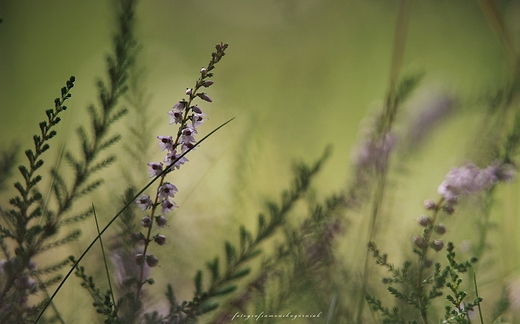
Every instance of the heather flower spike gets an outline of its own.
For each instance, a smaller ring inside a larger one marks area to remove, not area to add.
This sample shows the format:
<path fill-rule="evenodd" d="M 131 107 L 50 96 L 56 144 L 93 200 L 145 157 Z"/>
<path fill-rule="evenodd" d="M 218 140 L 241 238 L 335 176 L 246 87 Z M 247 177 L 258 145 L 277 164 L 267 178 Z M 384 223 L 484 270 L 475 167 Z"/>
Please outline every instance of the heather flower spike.
<path fill-rule="evenodd" d="M 224 55 L 227 44 L 216 45 L 216 52 L 212 53 L 212 58 L 208 66 L 200 70 L 200 76 L 193 88 L 186 88 L 185 95 L 189 97 L 176 102 L 168 113 L 170 125 L 176 124 L 177 129 L 172 131 L 172 135 L 157 135 L 161 152 L 166 151 L 166 155 L 164 159 L 165 166 L 160 162 L 148 162 L 148 170 L 150 177 L 160 176 L 160 181 L 154 200 L 147 196 L 143 196 L 135 202 L 144 210 L 151 209 L 151 215 L 141 218 L 141 225 L 147 229 L 147 234 L 136 233 L 131 236 L 134 241 L 144 241 L 144 247 L 143 252 L 136 255 L 135 260 L 140 267 L 136 296 L 136 300 L 139 300 L 141 288 L 144 283 L 151 283 L 151 278 L 144 279 L 144 262 L 150 267 L 156 267 L 159 259 L 148 253 L 149 244 L 154 241 L 159 245 L 165 245 L 166 239 L 164 235 L 152 235 L 154 220 L 160 229 L 167 224 L 167 219 L 163 216 L 174 210 L 177 206 L 172 199 L 179 190 L 173 183 L 165 181 L 165 177 L 172 171 L 189 161 L 184 157 L 180 158 L 179 147 L 182 153 L 195 148 L 197 131 L 207 116 L 194 100 L 199 99 L 210 104 L 212 100 L 206 92 L 199 92 L 201 87 L 207 88 L 215 83 L 210 79 L 213 75 L 212 70 Z M 156 209 L 159 205 L 163 215 L 155 215 Z"/>

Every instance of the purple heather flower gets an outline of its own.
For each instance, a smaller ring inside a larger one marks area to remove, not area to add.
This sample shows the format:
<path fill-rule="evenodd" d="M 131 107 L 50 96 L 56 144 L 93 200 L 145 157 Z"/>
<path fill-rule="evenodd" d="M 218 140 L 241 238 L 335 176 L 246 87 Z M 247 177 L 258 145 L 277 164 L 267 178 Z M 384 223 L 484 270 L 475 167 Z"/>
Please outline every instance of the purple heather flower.
<path fill-rule="evenodd" d="M 203 100 L 211 103 L 212 101 L 212 100 L 207 94 L 203 92 L 204 93 L 197 93 L 197 96 Z"/>
<path fill-rule="evenodd" d="M 164 245 L 166 242 L 166 237 L 164 235 L 158 234 L 157 236 L 156 234 L 154 241 L 159 245 Z"/>
<path fill-rule="evenodd" d="M 167 222 L 166 218 L 160 215 L 161 216 L 156 216 L 156 223 L 159 228 L 160 228 L 164 227 L 167 223 Z"/>
<path fill-rule="evenodd" d="M 32 293 L 36 293 L 37 289 L 37 285 L 36 281 L 32 279 L 28 276 L 27 275 L 23 275 L 17 279 L 17 284 L 19 288 L 30 291 Z"/>
<path fill-rule="evenodd" d="M 174 105 L 172 109 L 179 109 L 177 110 L 183 111 L 185 108 L 187 104 L 187 101 L 183 99 L 184 100 L 181 100 Z"/>
<path fill-rule="evenodd" d="M 446 175 L 446 179 L 438 186 L 438 191 L 447 201 L 449 205 L 454 205 L 456 202 L 459 195 L 470 195 L 480 191 L 489 189 L 500 180 L 505 179 L 510 179 L 510 175 L 505 177 L 502 171 L 507 169 L 509 165 L 500 165 L 495 162 L 485 168 L 481 169 L 471 163 L 469 163 L 461 167 L 452 170 Z"/>
<path fill-rule="evenodd" d="M 181 147 L 181 150 L 183 153 L 189 150 L 195 150 L 196 145 L 192 143 L 183 143 Z"/>
<path fill-rule="evenodd" d="M 167 112 L 170 116 L 170 121 L 169 123 L 170 125 L 174 123 L 178 124 L 182 123 L 183 115 L 183 110 L 174 107 L 171 111 Z"/>
<path fill-rule="evenodd" d="M 394 147 L 396 142 L 396 136 L 390 133 L 388 133 L 383 135 L 381 139 L 379 140 L 373 138 L 365 139 L 361 144 L 354 156 L 355 164 L 358 170 L 370 170 L 374 169 L 379 171 L 384 170 L 387 166 L 390 153 Z"/>
<path fill-rule="evenodd" d="M 150 217 L 148 216 L 144 216 L 146 217 L 143 217 L 141 221 L 141 225 L 146 228 L 150 227 L 152 223 L 152 221 Z"/>
<path fill-rule="evenodd" d="M 185 95 L 191 96 L 192 94 L 192 89 L 191 88 L 187 88 L 185 93 L 187 94 Z"/>
<path fill-rule="evenodd" d="M 158 189 L 159 197 L 163 199 L 165 199 L 169 197 L 174 197 L 175 193 L 179 191 L 178 190 L 176 186 L 170 183 L 166 182 Z"/>
<path fill-rule="evenodd" d="M 158 176 L 163 170 L 163 164 L 160 162 L 149 162 L 147 165 L 149 166 L 150 178 L 153 177 Z"/>
<path fill-rule="evenodd" d="M 172 136 L 157 136 L 158 140 L 159 138 L 161 148 L 161 152 L 165 150 L 165 149 L 169 151 L 173 150 L 173 141 Z"/>
<path fill-rule="evenodd" d="M 204 113 L 194 113 L 192 117 L 192 127 L 195 129 L 202 124 L 205 119 L 206 114 Z"/>
<path fill-rule="evenodd" d="M 178 159 L 172 167 L 171 166 L 171 170 L 176 169 L 174 168 L 179 169 L 181 165 L 182 165 L 189 161 L 186 157 L 183 157 L 179 159 L 178 160 L 179 156 L 182 154 L 176 154 L 178 153 L 174 150 L 169 152 L 164 160 L 164 161 L 168 166 L 172 164 L 174 161 Z"/>
<path fill-rule="evenodd" d="M 136 202 L 143 211 L 150 208 L 153 204 L 149 196 L 148 195 L 144 195 L 137 199 Z"/>
<path fill-rule="evenodd" d="M 146 262 L 149 267 L 153 267 L 157 266 L 159 260 L 158 259 L 158 258 L 153 255 L 147 255 L 146 258 Z"/>
<path fill-rule="evenodd" d="M 196 142 L 194 136 L 197 132 L 195 128 L 188 126 L 187 126 L 181 131 L 181 135 L 179 139 L 181 143 L 192 143 Z"/>
<path fill-rule="evenodd" d="M 173 210 L 176 206 L 174 202 L 169 200 L 170 199 L 167 199 L 163 201 L 162 206 L 162 213 L 165 214 Z"/>
<path fill-rule="evenodd" d="M 441 121 L 447 117 L 454 111 L 455 99 L 451 96 L 449 94 L 436 92 L 434 93 L 430 92 L 423 96 L 414 104 L 421 108 L 413 114 L 407 136 L 409 142 L 411 146 L 419 146 L 422 142 Z"/>

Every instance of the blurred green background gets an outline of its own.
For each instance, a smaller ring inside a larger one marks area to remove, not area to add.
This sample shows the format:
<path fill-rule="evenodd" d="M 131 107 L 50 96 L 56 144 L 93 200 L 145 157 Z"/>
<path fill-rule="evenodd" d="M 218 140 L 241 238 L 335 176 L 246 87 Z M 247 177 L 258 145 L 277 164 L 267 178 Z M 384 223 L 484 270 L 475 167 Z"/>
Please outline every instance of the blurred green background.
<path fill-rule="evenodd" d="M 238 231 L 238 223 L 254 227 L 256 216 L 266 198 L 275 199 L 291 178 L 290 167 L 293 160 L 314 161 L 327 145 L 333 144 L 334 153 L 316 180 L 316 193 L 320 198 L 344 188 L 352 176 L 351 158 L 366 119 L 379 109 L 387 91 L 398 2 L 385 0 L 227 0 L 211 1 L 151 0 L 139 4 L 137 37 L 143 47 L 137 62 L 146 72 L 141 81 L 151 95 L 150 119 L 159 119 L 152 137 L 171 133 L 167 111 L 183 97 L 185 88 L 193 85 L 200 68 L 207 63 L 215 44 L 222 41 L 230 44 L 228 53 L 216 69 L 215 84 L 208 91 L 214 102 L 203 107 L 209 118 L 200 130 L 203 135 L 231 117 L 237 118 L 189 156 L 190 161 L 173 181 L 179 189 L 176 202 L 181 206 L 170 224 L 168 252 L 162 252 L 165 276 L 177 286 L 181 298 L 189 298 L 193 289 L 190 282 L 195 269 L 202 268 L 205 261 L 220 253 L 223 239 Z M 450 168 L 460 165 L 469 156 L 484 108 L 474 103 L 484 93 L 509 76 L 507 61 L 498 39 L 489 26 L 476 1 L 413 1 L 401 75 L 425 72 L 425 77 L 398 117 L 398 128 L 406 129 L 407 118 L 437 95 L 450 94 L 464 103 L 408 161 L 404 171 L 391 176 L 393 188 L 381 238 L 390 247 L 398 247 L 416 231 L 415 219 L 422 211 L 421 203 L 425 198 L 437 198 L 436 188 Z M 52 147 L 57 151 L 64 145 L 72 149 L 77 143 L 74 130 L 86 117 L 85 106 L 97 103 L 95 81 L 105 77 L 105 57 L 111 49 L 111 38 L 114 30 L 113 7 L 110 1 L 18 1 L 0 0 L 0 15 L 4 20 L 0 25 L 0 149 L 15 141 L 25 148 L 31 146 L 32 136 L 67 78 L 74 74 L 77 82 Z M 503 279 L 518 271 L 520 250 L 518 184 L 505 187 L 496 217 L 499 227 L 493 239 L 502 273 L 493 273 Z M 108 185 L 84 204 L 95 203 L 107 219 L 117 210 L 112 203 L 121 193 L 124 183 L 122 168 L 133 168 L 146 181 L 148 167 L 135 165 L 120 149 L 119 166 L 113 166 L 116 171 L 103 173 Z M 520 1 L 499 1 L 498 5 L 515 40 L 520 39 Z M 366 244 L 357 234 L 347 231 L 344 245 L 345 255 L 355 255 Z M 354 228 L 364 222 L 366 210 L 348 216 Z M 136 116 L 130 114 L 114 130 L 125 134 L 127 122 Z M 94 234 L 93 223 L 85 222 L 85 240 Z M 147 162 L 163 158 L 157 146 Z M 451 233 L 458 243 L 473 235 Z M 471 233 L 470 219 L 456 221 Z M 1 204 L 5 204 L 13 191 L 2 192 Z M 57 160 L 49 153 L 48 166 Z"/>

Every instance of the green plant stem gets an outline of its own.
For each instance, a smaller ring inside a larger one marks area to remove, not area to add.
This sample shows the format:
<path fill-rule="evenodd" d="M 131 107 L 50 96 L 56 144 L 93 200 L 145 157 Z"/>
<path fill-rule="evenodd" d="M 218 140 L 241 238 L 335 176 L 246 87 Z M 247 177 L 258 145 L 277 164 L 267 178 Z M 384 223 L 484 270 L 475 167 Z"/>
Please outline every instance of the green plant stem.
<path fill-rule="evenodd" d="M 110 272 L 108 268 L 108 263 L 102 238 L 103 237 L 99 236 L 99 238 L 105 269 L 107 277 L 110 292 L 114 306 L 114 311 L 117 318 L 117 301 L 115 298 L 114 294 L 114 290 L 112 284 Z M 100 235 L 100 228 L 99 225 L 97 215 L 96 213 L 94 204 L 92 204 L 92 208 L 94 216 L 98 235 Z"/>
<path fill-rule="evenodd" d="M 476 276 L 476 272 L 477 271 L 473 270 L 473 281 L 475 290 L 476 298 L 479 298 L 477 283 Z M 479 313 L 480 320 L 481 324 L 485 324 L 484 323 L 482 312 L 480 305 L 480 300 L 477 305 Z"/>
<path fill-rule="evenodd" d="M 395 94 L 397 81 L 401 68 L 403 59 L 410 12 L 410 0 L 401 0 L 399 5 L 398 14 L 396 22 L 396 28 L 388 89 L 384 114 L 378 126 L 378 140 L 384 141 L 385 135 L 391 131 L 392 126 L 397 110 L 399 104 Z M 377 227 L 377 220 L 379 216 L 385 193 L 388 167 L 386 167 L 378 173 L 378 184 L 373 203 L 369 227 L 368 242 L 372 241 L 375 235 Z M 369 251 L 367 248 L 365 256 L 362 277 L 361 295 L 359 299 L 357 311 L 356 323 L 362 323 L 362 315 L 364 309 L 369 267 Z"/>
<path fill-rule="evenodd" d="M 139 279 L 137 287 L 136 296 L 136 301 L 139 301 L 140 293 L 144 284 L 143 280 L 146 255 L 151 239 L 150 241 L 152 227 L 153 227 L 155 211 L 158 205 L 159 195 L 158 196 L 158 189 L 156 194 L 154 202 L 152 206 L 151 215 L 149 216 L 151 220 L 150 225 L 148 228 L 143 251 L 142 256 L 143 254 L 143 259 L 140 265 L 140 272 Z M 159 189 L 163 184 L 164 180 L 167 173 L 164 173 L 161 177 L 158 186 Z"/>
<path fill-rule="evenodd" d="M 54 302 L 53 303 L 51 300 L 50 305 L 55 313 L 56 314 L 56 318 L 60 323 L 65 324 L 67 324 L 66 323 L 62 317 Z M 42 287 L 41 285 L 42 281 L 39 276 L 35 273 L 34 275 L 38 282 L 46 297 L 46 298 L 50 298 L 50 296 L 46 287 Z"/>
<path fill-rule="evenodd" d="M 431 236 L 434 231 L 434 227 L 440 210 L 441 210 L 441 206 L 445 199 L 442 197 L 437 203 L 432 217 L 427 229 L 423 238 L 423 245 L 421 248 L 421 254 L 419 258 L 419 269 L 417 281 L 417 292 L 418 304 L 419 308 L 424 324 L 428 324 L 427 310 L 427 306 L 423 299 L 423 272 L 425 268 L 424 265 L 427 260 L 427 253 L 429 252 Z"/>
<path fill-rule="evenodd" d="M 510 64 L 513 69 L 514 73 L 520 72 L 520 58 L 516 49 L 515 50 L 514 42 L 499 11 L 496 4 L 493 0 L 479 0 L 478 2 L 488 22 L 493 29 L 496 33 L 503 47 Z"/>

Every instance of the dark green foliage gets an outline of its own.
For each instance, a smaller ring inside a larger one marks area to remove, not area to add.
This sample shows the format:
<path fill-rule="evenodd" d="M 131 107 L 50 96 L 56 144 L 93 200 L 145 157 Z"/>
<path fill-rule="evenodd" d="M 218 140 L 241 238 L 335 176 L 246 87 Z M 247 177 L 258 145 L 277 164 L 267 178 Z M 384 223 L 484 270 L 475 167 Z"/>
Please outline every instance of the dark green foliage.
<path fill-rule="evenodd" d="M 441 263 L 436 263 L 433 272 L 428 277 L 416 277 L 423 274 L 424 269 L 417 272 L 410 271 L 412 265 L 409 261 L 405 261 L 402 268 L 396 268 L 392 264 L 388 263 L 386 254 L 381 254 L 373 242 L 369 244 L 369 250 L 373 253 L 376 263 L 386 268 L 393 275 L 383 279 L 383 283 L 388 285 L 387 289 L 394 297 L 415 308 L 420 312 L 422 319 L 427 318 L 427 310 L 433 299 L 443 295 L 442 290 L 446 287 L 452 292 L 446 295 L 446 300 L 450 301 L 451 306 L 447 305 L 446 308 L 445 320 L 449 323 L 469 323 L 468 312 L 478 305 L 482 299 L 477 296 L 474 301 L 467 303 L 463 301 L 468 294 L 461 289 L 462 278 L 458 274 L 467 272 L 477 260 L 473 257 L 471 260 L 459 263 L 455 260 L 454 245 L 450 242 L 447 246 L 447 256 L 448 264 L 442 269 Z M 383 317 L 383 323 L 404 323 L 404 319 L 401 318 L 399 309 L 395 307 L 391 310 L 387 307 L 383 306 L 381 301 L 373 296 L 367 294 L 366 299 L 372 310 L 380 312 Z M 394 287 L 393 284 L 399 284 L 401 289 Z M 426 268 L 423 264 L 419 268 Z"/>
<path fill-rule="evenodd" d="M 10 147 L 5 149 L 0 152 L 0 190 L 4 190 L 6 186 L 6 182 L 12 174 L 17 160 L 17 156 L 19 151 L 19 145 L 11 145 Z M 25 167 L 23 167 L 26 171 Z"/>
<path fill-rule="evenodd" d="M 448 274 L 449 281 L 447 281 L 445 285 L 452 292 L 446 295 L 446 299 L 452 304 L 451 306 L 447 305 L 445 308 L 445 320 L 449 323 L 456 323 L 467 324 L 471 323 L 468 313 L 470 311 L 482 301 L 482 298 L 478 296 L 471 302 L 464 302 L 465 297 L 467 296 L 467 292 L 460 289 L 461 284 L 463 280 L 459 275 L 461 273 L 466 273 L 473 265 L 477 260 L 474 258 L 459 264 L 455 259 L 454 245 L 450 242 L 447 247 L 447 257 L 449 264 L 444 271 Z"/>
<path fill-rule="evenodd" d="M 198 271 L 194 277 L 195 295 L 192 301 L 184 302 L 180 305 L 171 305 L 170 309 L 175 313 L 170 313 L 170 319 L 176 318 L 176 322 L 169 323 L 191 323 L 199 316 L 214 310 L 219 307 L 219 303 L 214 300 L 218 297 L 229 295 L 237 289 L 237 284 L 231 283 L 250 274 L 250 268 L 244 264 L 261 253 L 260 244 L 276 232 L 278 228 L 285 223 L 286 217 L 297 201 L 305 194 L 309 187 L 311 179 L 315 176 L 330 153 L 330 149 L 327 149 L 322 157 L 311 167 L 304 164 L 297 164 L 294 168 L 295 177 L 293 181 L 292 190 L 282 192 L 280 205 L 273 202 L 268 202 L 269 220 L 262 213 L 258 217 L 258 229 L 255 237 L 243 225 L 239 229 L 239 245 L 238 250 L 230 241 L 224 244 L 226 259 L 224 272 L 221 271 L 218 257 L 207 263 L 211 278 L 209 287 L 205 292 L 203 286 L 203 271 Z M 167 293 L 170 301 L 175 301 L 173 290 L 169 289 Z"/>
<path fill-rule="evenodd" d="M 48 141 L 55 136 L 57 132 L 52 128 L 60 122 L 59 114 L 68 108 L 63 104 L 71 97 L 70 91 L 74 86 L 75 77 L 70 77 L 65 86 L 61 90 L 61 96 L 54 101 L 54 109 L 46 110 L 47 120 L 40 123 L 40 134 L 33 137 L 34 149 L 28 149 L 24 152 L 28 160 L 28 166 L 20 165 L 18 169 L 24 181 L 13 184 L 19 194 L 8 201 L 15 208 L 1 214 L 9 228 L 0 228 L 2 234 L 0 240 L 2 251 L 6 258 L 6 269 L 0 287 L 0 304 L 12 306 L 15 302 L 18 307 L 12 307 L 10 312 L 0 312 L 0 322 L 18 321 L 27 322 L 42 308 L 29 308 L 26 301 L 20 306 L 18 301 L 37 291 L 37 286 L 31 282 L 30 276 L 35 264 L 30 262 L 32 258 L 46 249 L 46 239 L 55 234 L 55 232 L 49 232 L 47 225 L 34 224 L 33 220 L 43 216 L 43 197 L 37 187 L 42 178 L 37 172 L 43 164 L 42 154 L 50 148 Z M 57 275 L 42 282 L 41 288 L 56 283 Z M 58 246 L 67 242 L 74 238 L 69 237 L 63 240 L 58 240 L 50 244 Z M 6 237 L 13 241 L 13 246 L 9 249 Z M 20 281 L 27 282 L 25 285 L 13 284 Z M 13 257 L 9 251 L 14 248 L 15 256 Z"/>
<path fill-rule="evenodd" d="M 108 291 L 103 295 L 100 290 L 96 285 L 92 276 L 88 276 L 85 272 L 85 268 L 82 266 L 76 266 L 76 270 L 75 275 L 82 280 L 81 286 L 87 290 L 90 294 L 94 300 L 93 305 L 96 309 L 97 312 L 105 317 L 104 323 L 109 324 L 113 324 L 120 323 L 118 317 L 117 313 L 117 309 L 113 303 L 111 298 L 112 292 Z M 74 265 L 76 262 L 72 256 L 70 260 Z"/>
<path fill-rule="evenodd" d="M 126 108 L 118 109 L 116 104 L 128 88 L 126 83 L 130 69 L 135 61 L 135 51 L 137 44 L 133 35 L 136 0 L 120 0 L 119 5 L 118 30 L 114 38 L 114 53 L 107 57 L 108 84 L 101 80 L 97 82 L 99 94 L 100 108 L 96 109 L 94 105 L 89 106 L 91 136 L 84 126 L 80 126 L 77 131 L 80 139 L 82 151 L 81 157 L 75 157 L 72 152 L 66 152 L 65 158 L 73 168 L 74 173 L 73 182 L 70 186 L 65 183 L 64 177 L 57 168 L 53 169 L 52 173 L 55 179 L 53 189 L 58 202 L 58 210 L 55 214 L 59 217 L 71 208 L 74 201 L 82 196 L 91 192 L 103 183 L 102 179 L 90 180 L 92 174 L 106 168 L 115 161 L 115 156 L 111 155 L 99 161 L 98 156 L 121 139 L 120 135 L 109 135 L 109 129 L 113 124 L 127 113 Z"/>

